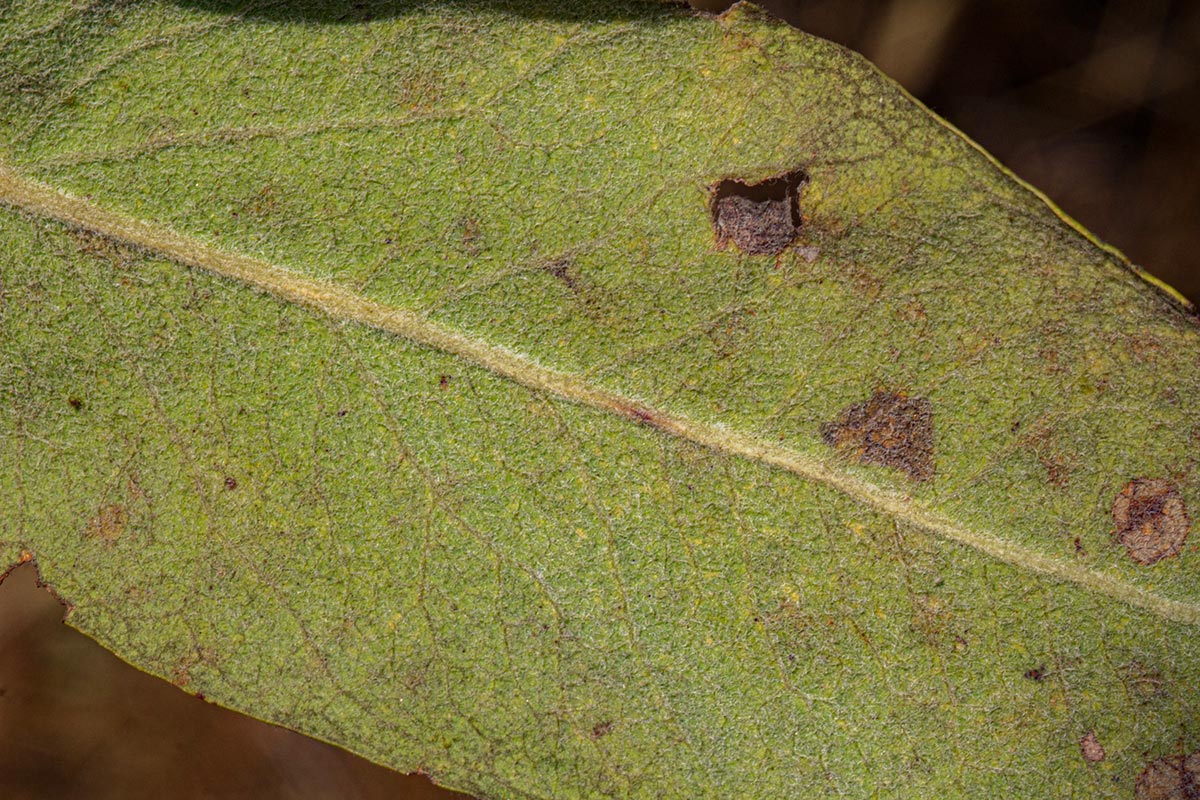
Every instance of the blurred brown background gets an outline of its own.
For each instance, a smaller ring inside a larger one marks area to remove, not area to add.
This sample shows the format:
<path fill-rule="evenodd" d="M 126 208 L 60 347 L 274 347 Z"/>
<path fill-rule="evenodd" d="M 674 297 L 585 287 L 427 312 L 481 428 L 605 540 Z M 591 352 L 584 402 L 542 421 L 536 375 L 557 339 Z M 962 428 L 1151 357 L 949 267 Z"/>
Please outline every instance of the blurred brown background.
<path fill-rule="evenodd" d="M 1098 2 L 919 0 L 763 0 L 763 5 L 807 31 L 857 49 L 1101 237 L 1196 301 L 1200 294 L 1200 1 L 1134 0 Z M 225 798 L 304 799 L 449 798 L 422 778 L 396 775 L 337 749 L 218 708 L 128 667 L 87 639 L 60 624 L 61 608 L 48 592 L 37 589 L 32 566 L 17 568 L 0 586 L 0 796 L 7 798 Z"/>

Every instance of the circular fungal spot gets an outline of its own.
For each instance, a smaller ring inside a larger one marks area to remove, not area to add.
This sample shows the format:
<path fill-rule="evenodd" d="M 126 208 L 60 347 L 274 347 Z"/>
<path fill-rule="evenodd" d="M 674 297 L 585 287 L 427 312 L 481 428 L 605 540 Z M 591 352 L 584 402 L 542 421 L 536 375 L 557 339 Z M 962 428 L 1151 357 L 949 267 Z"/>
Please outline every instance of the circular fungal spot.
<path fill-rule="evenodd" d="M 1149 764 L 1138 777 L 1135 786 L 1135 800 L 1195 800 L 1200 797 L 1200 750 L 1185 756 L 1171 756 L 1157 759 Z"/>
<path fill-rule="evenodd" d="M 1106 753 L 1103 747 L 1100 743 L 1094 731 L 1089 731 L 1080 741 L 1081 752 L 1086 761 L 1092 763 L 1096 763 L 1102 761 L 1106 758 Z"/>
<path fill-rule="evenodd" d="M 1116 497 L 1112 507 L 1112 514 L 1116 527 L 1115 536 L 1136 563 L 1147 565 L 1153 564 L 1164 558 L 1179 555 L 1190 530 L 1190 523 L 1183 500 L 1169 480 L 1160 478 L 1156 479 L 1138 478 L 1129 482 Z"/>

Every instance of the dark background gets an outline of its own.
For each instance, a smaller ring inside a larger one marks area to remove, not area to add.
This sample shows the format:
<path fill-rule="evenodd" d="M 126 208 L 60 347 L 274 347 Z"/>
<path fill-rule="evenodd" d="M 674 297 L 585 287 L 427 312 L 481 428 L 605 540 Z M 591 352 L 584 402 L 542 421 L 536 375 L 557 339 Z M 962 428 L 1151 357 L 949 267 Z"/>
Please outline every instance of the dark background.
<path fill-rule="evenodd" d="M 885 71 L 1101 237 L 1196 301 L 1200 295 L 1200 2 L 1117 0 L 1105 2 L 918 0 L 763 0 L 763 4 L 803 29 L 863 52 Z M 32 566 L 19 567 L 0 587 L 0 794 L 7 798 L 254 798 L 273 799 L 450 797 L 421 778 L 396 775 L 330 746 L 223 710 L 135 670 L 60 623 L 62 609 L 48 592 L 37 590 Z"/>

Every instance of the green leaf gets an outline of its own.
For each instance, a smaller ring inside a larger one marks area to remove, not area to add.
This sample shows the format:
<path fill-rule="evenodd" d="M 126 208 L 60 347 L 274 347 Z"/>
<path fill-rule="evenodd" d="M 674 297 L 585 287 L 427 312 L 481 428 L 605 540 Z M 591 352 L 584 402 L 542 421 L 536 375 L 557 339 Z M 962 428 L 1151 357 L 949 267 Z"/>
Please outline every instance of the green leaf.
<path fill-rule="evenodd" d="M 497 2 L 225 5 L 214 0 L 130 3 L 0 3 L 0 485 L 0 564 L 31 559 L 70 606 L 69 622 L 140 667 L 229 706 L 486 797 L 1121 796 L 1183 789 L 1200 743 L 1200 554 L 1188 514 L 1200 509 L 1200 329 L 1186 304 L 1077 226 L 856 56 L 770 21 L 746 5 L 714 19 L 662 4 Z"/>

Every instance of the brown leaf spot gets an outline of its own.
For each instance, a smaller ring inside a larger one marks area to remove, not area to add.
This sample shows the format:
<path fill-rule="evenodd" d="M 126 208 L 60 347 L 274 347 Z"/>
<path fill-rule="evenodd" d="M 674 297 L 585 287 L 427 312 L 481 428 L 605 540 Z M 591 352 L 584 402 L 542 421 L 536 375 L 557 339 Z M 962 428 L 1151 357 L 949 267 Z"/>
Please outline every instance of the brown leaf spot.
<path fill-rule="evenodd" d="M 1021 438 L 1021 446 L 1032 452 L 1045 472 L 1048 483 L 1058 489 L 1063 489 L 1069 484 L 1071 476 L 1076 470 L 1076 460 L 1072 455 L 1061 448 L 1060 441 L 1061 437 L 1052 422 L 1046 419 L 1034 420 Z"/>
<path fill-rule="evenodd" d="M 1092 763 L 1096 763 L 1102 761 L 1106 758 L 1106 753 L 1103 747 L 1098 740 L 1094 731 L 1089 731 L 1080 741 L 1081 752 L 1086 761 Z"/>
<path fill-rule="evenodd" d="M 596 724 L 591 731 L 591 737 L 594 739 L 598 739 L 608 734 L 613 727 L 614 723 L 610 721 L 603 721 Z"/>
<path fill-rule="evenodd" d="M 224 485 L 227 490 L 231 491 L 237 489 L 238 483 L 236 479 L 231 476 L 227 476 L 224 480 Z"/>
<path fill-rule="evenodd" d="M 1190 529 L 1190 523 L 1183 500 L 1168 479 L 1137 478 L 1129 482 L 1115 498 L 1112 508 L 1112 515 L 1116 525 L 1115 536 L 1127 549 L 1131 558 L 1139 564 L 1151 565 L 1164 558 L 1179 555 Z"/>
<path fill-rule="evenodd" d="M 109 504 L 99 509 L 96 515 L 88 520 L 84 534 L 89 538 L 97 538 L 106 544 L 112 544 L 120 537 L 128 520 L 128 513 L 124 506 L 117 504 Z"/>
<path fill-rule="evenodd" d="M 1185 756 L 1180 755 L 1160 758 L 1150 763 L 1137 778 L 1135 786 L 1135 800 L 1197 800 L 1200 796 L 1200 750 Z"/>
<path fill-rule="evenodd" d="M 573 262 L 568 259 L 556 259 L 543 265 L 543 269 L 561 283 L 569 290 L 575 294 L 581 290 L 578 271 Z"/>
<path fill-rule="evenodd" d="M 81 228 L 70 232 L 79 253 L 112 261 L 113 263 L 123 265 L 127 264 L 136 258 L 136 251 L 131 247 L 110 236 Z"/>
<path fill-rule="evenodd" d="M 874 394 L 869 400 L 846 407 L 835 421 L 827 423 L 822 427 L 822 437 L 826 443 L 844 452 L 851 453 L 863 464 L 888 466 L 901 470 L 915 481 L 926 481 L 932 478 L 934 470 L 933 449 L 932 405 L 928 399 L 908 396 L 901 392 L 881 391 Z"/>
<path fill-rule="evenodd" d="M 1043 664 L 1025 671 L 1024 676 L 1025 678 L 1036 682 L 1040 682 L 1044 680 L 1047 674 L 1045 665 Z"/>
<path fill-rule="evenodd" d="M 484 249 L 482 229 L 479 220 L 473 217 L 468 217 L 459 220 L 460 234 L 463 248 L 469 256 L 477 256 Z"/>
<path fill-rule="evenodd" d="M 799 204 L 800 190 L 807 181 L 806 175 L 799 169 L 750 184 L 737 179 L 724 179 L 710 186 L 710 212 L 718 249 L 726 249 L 731 242 L 747 255 L 777 255 L 795 241 L 803 224 Z"/>

